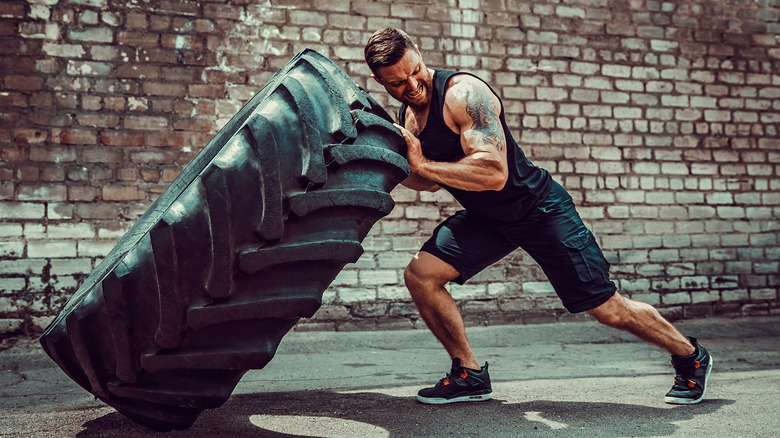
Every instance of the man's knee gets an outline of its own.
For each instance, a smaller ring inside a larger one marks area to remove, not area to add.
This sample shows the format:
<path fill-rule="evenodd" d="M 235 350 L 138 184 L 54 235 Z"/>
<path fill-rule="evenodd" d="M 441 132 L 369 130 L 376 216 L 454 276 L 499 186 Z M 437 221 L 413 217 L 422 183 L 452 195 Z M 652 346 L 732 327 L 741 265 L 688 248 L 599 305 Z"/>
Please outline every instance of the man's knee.
<path fill-rule="evenodd" d="M 424 269 L 416 259 L 414 259 L 406 266 L 404 273 L 404 280 L 405 284 L 410 291 L 421 289 L 426 289 L 435 286 L 444 285 L 439 281 L 437 281 L 436 276 L 428 270 Z"/>
<path fill-rule="evenodd" d="M 442 287 L 451 280 L 455 278 L 459 275 L 451 266 L 431 255 L 426 253 L 417 253 L 405 269 L 404 274 L 404 280 L 407 287 L 413 295 L 418 290 L 424 290 Z"/>
<path fill-rule="evenodd" d="M 421 273 L 419 267 L 415 266 L 415 262 L 413 259 L 407 266 L 404 271 L 404 281 L 406 286 L 411 289 L 416 287 L 420 285 L 423 281 L 423 277 Z"/>

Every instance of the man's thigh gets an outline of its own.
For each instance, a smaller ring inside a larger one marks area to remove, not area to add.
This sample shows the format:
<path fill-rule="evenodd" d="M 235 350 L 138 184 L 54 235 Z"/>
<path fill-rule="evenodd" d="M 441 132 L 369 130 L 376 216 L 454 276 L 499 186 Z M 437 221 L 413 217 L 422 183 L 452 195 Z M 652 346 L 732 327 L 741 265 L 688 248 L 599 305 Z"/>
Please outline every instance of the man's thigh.
<path fill-rule="evenodd" d="M 590 310 L 607 301 L 616 291 L 615 285 L 609 278 L 609 265 L 590 230 L 586 228 L 576 210 L 570 197 L 562 187 L 556 184 L 549 197 L 540 203 L 536 211 L 529 215 L 521 222 L 502 228 L 502 233 L 510 240 L 516 243 L 527 252 L 542 268 L 566 308 L 573 313 Z"/>
<path fill-rule="evenodd" d="M 454 267 L 460 275 L 452 281 L 462 284 L 488 266 L 499 260 L 517 248 L 516 244 L 508 241 L 496 231 L 496 227 L 489 224 L 465 211 L 461 211 L 456 213 L 437 226 L 429 240 L 425 243 L 421 249 Z"/>

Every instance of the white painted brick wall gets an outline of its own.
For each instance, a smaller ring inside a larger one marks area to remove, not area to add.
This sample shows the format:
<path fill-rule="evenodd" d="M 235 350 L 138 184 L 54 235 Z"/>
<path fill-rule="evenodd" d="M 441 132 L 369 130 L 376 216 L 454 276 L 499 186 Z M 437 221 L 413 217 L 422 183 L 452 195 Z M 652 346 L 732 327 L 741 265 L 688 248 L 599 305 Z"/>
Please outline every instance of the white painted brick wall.
<path fill-rule="evenodd" d="M 202 59 L 214 57 L 222 75 L 212 75 L 215 66 L 186 65 L 194 83 L 159 72 L 183 67 L 160 60 L 137 60 L 136 68 L 166 87 L 183 90 L 179 97 L 145 95 L 142 90 L 107 88 L 103 83 L 130 84 L 139 79 L 122 77 L 123 60 L 115 52 L 127 31 L 162 41 L 162 35 L 197 35 L 167 24 L 194 16 L 140 4 L 133 14 L 108 6 L 112 24 L 92 32 L 61 14 L 43 17 L 40 5 L 6 14 L 22 29 L 47 19 L 40 31 L 19 32 L 20 47 L 45 39 L 36 72 L 4 72 L 2 102 L 12 110 L 13 122 L 0 129 L 0 322 L 0 332 L 18 330 L 20 321 L 44 324 L 64 299 L 46 294 L 65 294 L 99 262 L 192 156 L 186 150 L 199 148 L 297 51 L 310 46 L 332 58 L 394 115 L 398 107 L 371 78 L 362 60 L 362 45 L 373 30 L 388 25 L 400 26 L 416 37 L 430 68 L 464 68 L 487 79 L 502 98 L 507 122 L 529 158 L 548 169 L 570 191 L 583 218 L 599 237 L 620 287 L 633 296 L 685 316 L 688 308 L 700 315 L 756 304 L 776 313 L 780 253 L 776 223 L 780 213 L 780 87 L 777 14 L 763 2 L 709 1 L 706 14 L 679 2 L 580 0 L 535 3 L 464 0 L 446 6 L 410 1 L 389 3 L 346 0 L 261 6 L 236 4 L 223 12 L 204 7 L 197 19 L 216 24 L 226 32 L 208 35 Z M 446 191 L 420 193 L 399 186 L 391 192 L 397 206 L 364 239 L 365 256 L 342 272 L 324 294 L 329 322 L 375 314 L 361 307 L 378 300 L 403 307 L 411 304 L 403 284 L 403 269 L 439 221 L 461 208 Z M 559 314 L 563 310 L 540 271 L 519 251 L 495 268 L 452 290 L 465 309 Z M 127 124 L 95 124 L 100 116 L 172 126 L 183 143 L 170 146 L 154 144 L 154 131 L 129 129 Z M 223 35 L 236 35 L 240 17 L 252 15 L 272 32 L 240 35 L 255 50 L 248 58 L 245 44 L 224 45 Z M 182 119 L 203 122 L 203 131 L 184 130 Z M 112 135 L 141 135 L 126 143 L 112 143 Z M 214 95 L 195 96 L 198 87 L 214 87 Z M 90 76 L 81 74 L 84 65 L 96 67 Z M 498 298 L 512 297 L 515 301 L 497 305 Z M 68 34 L 83 39 L 67 42 Z M 148 50 L 167 50 L 161 44 Z"/>

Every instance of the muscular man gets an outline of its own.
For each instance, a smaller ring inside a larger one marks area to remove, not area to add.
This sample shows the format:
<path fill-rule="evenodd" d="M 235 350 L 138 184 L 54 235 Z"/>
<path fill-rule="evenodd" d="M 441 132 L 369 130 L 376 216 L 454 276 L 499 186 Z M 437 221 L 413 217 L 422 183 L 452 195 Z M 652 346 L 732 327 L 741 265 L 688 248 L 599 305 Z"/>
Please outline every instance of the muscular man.
<path fill-rule="evenodd" d="M 501 100 L 485 82 L 469 74 L 427 68 L 420 51 L 407 34 L 397 29 L 387 28 L 375 32 L 365 47 L 365 58 L 374 78 L 394 98 L 402 103 L 397 127 L 406 139 L 411 175 L 402 184 L 415 190 L 434 191 L 445 188 L 465 207 L 441 223 L 405 269 L 405 283 L 424 321 L 452 358 L 452 370 L 433 387 L 420 390 L 417 397 L 422 403 L 439 404 L 466 401 L 483 401 L 493 397 L 487 365 L 480 366 L 471 349 L 463 321 L 455 302 L 444 287 L 450 281 L 462 284 L 483 269 L 518 248 L 525 250 L 542 268 L 567 310 L 573 313 L 586 312 L 603 324 L 626 331 L 669 351 L 676 374 L 673 388 L 666 395 L 666 403 L 693 404 L 703 399 L 712 362 L 710 355 L 695 339 L 683 336 L 650 305 L 621 296 L 609 276 L 609 267 L 593 235 L 583 224 L 568 193 L 544 170 L 533 165 L 514 140 L 506 124 Z"/>

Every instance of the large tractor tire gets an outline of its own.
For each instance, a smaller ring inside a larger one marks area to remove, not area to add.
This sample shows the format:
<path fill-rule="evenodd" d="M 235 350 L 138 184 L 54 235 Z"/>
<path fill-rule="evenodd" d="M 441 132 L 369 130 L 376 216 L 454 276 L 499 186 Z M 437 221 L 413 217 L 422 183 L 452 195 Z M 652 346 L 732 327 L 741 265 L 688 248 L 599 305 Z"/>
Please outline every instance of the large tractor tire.
<path fill-rule="evenodd" d="M 187 429 L 204 409 L 223 405 L 246 370 L 263 368 L 273 356 L 281 339 L 301 317 L 312 317 L 321 304 L 322 293 L 346 264 L 357 261 L 363 251 L 360 243 L 377 220 L 390 212 L 395 204 L 388 193 L 409 174 L 404 140 L 391 123 L 391 117 L 358 85 L 326 57 L 308 49 L 292 58 L 229 122 L 187 166 L 80 286 L 39 340 L 47 353 L 75 382 L 129 418 L 155 430 Z"/>

